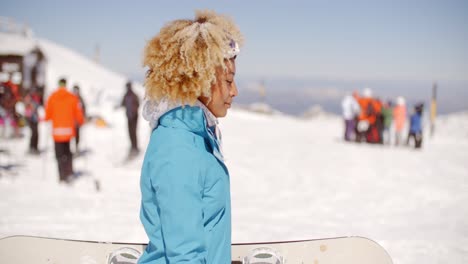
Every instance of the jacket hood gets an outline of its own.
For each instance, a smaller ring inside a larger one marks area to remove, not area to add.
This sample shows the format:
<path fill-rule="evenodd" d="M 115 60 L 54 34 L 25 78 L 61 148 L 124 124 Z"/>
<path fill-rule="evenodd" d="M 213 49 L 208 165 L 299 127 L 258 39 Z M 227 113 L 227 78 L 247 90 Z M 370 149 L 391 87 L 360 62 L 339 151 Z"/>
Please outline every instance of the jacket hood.
<path fill-rule="evenodd" d="M 150 126 L 152 130 L 156 128 L 159 124 L 161 117 L 167 113 L 177 108 L 182 107 L 191 107 L 191 106 L 183 104 L 179 102 L 173 102 L 168 99 L 163 99 L 158 101 L 151 100 L 147 100 L 144 102 L 142 114 L 144 119 L 149 122 Z M 198 107 L 202 109 L 209 128 L 210 127 L 217 126 L 218 120 L 204 104 L 199 101 L 197 101 L 194 107 Z"/>

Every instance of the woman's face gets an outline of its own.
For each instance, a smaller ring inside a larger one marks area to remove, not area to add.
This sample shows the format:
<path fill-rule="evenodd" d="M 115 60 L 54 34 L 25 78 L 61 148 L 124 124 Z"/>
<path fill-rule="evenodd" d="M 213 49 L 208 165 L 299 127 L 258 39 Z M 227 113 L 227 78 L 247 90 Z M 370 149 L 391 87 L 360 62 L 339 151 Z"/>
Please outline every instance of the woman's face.
<path fill-rule="evenodd" d="M 213 83 L 211 88 L 212 92 L 211 100 L 208 100 L 208 98 L 199 98 L 216 117 L 226 117 L 227 111 L 231 106 L 234 97 L 238 95 L 238 91 L 234 79 L 236 71 L 235 58 L 228 60 L 226 60 L 226 64 L 227 68 L 225 72 L 220 66 L 216 70 L 216 79 L 215 83 Z"/>

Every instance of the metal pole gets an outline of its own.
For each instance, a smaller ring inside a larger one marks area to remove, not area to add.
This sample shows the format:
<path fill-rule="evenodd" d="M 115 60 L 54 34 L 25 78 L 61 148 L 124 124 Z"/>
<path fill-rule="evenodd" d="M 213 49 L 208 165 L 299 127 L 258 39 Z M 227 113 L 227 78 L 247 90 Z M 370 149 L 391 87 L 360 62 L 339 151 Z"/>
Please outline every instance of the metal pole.
<path fill-rule="evenodd" d="M 432 97 L 431 106 L 430 119 L 431 123 L 430 134 L 431 138 L 434 135 L 435 131 L 435 121 L 437 113 L 437 104 L 436 100 L 437 96 L 437 84 L 435 81 L 432 88 Z"/>
<path fill-rule="evenodd" d="M 261 98 L 262 103 L 266 104 L 266 91 L 265 80 L 261 80 L 259 86 L 259 94 Z"/>

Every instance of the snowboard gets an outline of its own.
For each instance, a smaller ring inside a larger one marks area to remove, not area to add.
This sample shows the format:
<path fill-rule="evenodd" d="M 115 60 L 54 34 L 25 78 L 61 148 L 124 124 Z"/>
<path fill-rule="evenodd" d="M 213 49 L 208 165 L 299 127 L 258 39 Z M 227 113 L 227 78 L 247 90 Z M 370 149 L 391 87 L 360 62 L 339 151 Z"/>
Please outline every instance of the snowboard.
<path fill-rule="evenodd" d="M 392 264 L 392 260 L 386 251 L 377 243 L 369 239 L 361 237 L 341 237 L 333 238 L 309 240 L 255 243 L 232 244 L 232 264 L 313 264 Z M 146 244 L 131 244 L 89 241 L 70 240 L 24 236 L 13 236 L 0 239 L 0 263 L 28 264 L 32 263 L 39 264 L 120 264 L 128 264 L 137 263 L 138 258 L 145 249 Z"/>

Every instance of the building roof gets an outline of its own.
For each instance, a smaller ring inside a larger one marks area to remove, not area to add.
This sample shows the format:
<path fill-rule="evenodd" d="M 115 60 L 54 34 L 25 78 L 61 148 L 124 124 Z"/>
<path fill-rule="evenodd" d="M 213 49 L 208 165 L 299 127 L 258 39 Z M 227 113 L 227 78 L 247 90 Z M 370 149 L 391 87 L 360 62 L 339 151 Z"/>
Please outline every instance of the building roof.
<path fill-rule="evenodd" d="M 28 53 L 32 51 L 37 45 L 35 40 L 31 38 L 21 35 L 13 33 L 8 33 L 0 32 L 0 56 L 9 55 L 16 55 L 23 56 Z"/>

